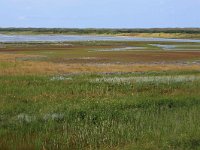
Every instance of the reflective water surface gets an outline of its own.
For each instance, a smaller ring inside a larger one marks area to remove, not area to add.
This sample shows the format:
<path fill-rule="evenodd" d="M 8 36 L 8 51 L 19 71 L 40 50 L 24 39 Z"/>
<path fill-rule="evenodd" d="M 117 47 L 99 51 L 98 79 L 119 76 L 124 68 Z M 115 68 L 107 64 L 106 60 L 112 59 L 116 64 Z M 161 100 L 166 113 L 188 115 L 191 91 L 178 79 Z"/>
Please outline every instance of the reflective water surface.
<path fill-rule="evenodd" d="M 160 41 L 179 42 L 194 42 L 199 43 L 200 41 L 200 40 L 182 39 L 174 39 L 156 38 L 144 38 L 132 37 L 114 36 L 103 36 L 85 35 L 6 35 L 0 34 L 0 42 L 52 42 L 75 41 Z"/>

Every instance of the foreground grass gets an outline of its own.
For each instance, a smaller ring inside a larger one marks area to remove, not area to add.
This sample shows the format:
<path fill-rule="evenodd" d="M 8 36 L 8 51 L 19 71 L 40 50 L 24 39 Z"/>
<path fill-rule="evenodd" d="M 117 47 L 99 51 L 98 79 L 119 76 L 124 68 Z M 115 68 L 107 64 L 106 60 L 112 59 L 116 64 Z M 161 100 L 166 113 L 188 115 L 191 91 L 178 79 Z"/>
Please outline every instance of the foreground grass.
<path fill-rule="evenodd" d="M 119 83 L 111 82 L 92 82 L 90 81 L 99 78 L 115 77 L 116 75 L 103 75 L 93 74 L 89 75 L 80 75 L 58 76 L 54 77 L 50 76 L 0 76 L 0 145 L 1 149 L 200 149 L 200 123 L 199 119 L 200 107 L 200 80 L 175 82 L 176 81 L 160 82 L 123 82 Z M 149 73 L 118 75 L 116 77 L 145 76 L 166 76 L 170 75 L 174 77 L 178 75 L 192 75 L 199 76 L 199 72 L 153 72 Z"/>

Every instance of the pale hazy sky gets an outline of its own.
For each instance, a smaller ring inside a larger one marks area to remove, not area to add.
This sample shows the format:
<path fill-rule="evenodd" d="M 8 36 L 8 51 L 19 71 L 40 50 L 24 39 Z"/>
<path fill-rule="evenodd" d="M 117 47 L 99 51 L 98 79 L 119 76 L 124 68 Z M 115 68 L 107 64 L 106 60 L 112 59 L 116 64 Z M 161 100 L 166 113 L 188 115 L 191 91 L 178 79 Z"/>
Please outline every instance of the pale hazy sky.
<path fill-rule="evenodd" d="M 138 28 L 151 27 L 200 27 L 200 0 L 0 0 L 0 27 L 60 27 L 83 28 L 93 27 L 94 28 Z"/>

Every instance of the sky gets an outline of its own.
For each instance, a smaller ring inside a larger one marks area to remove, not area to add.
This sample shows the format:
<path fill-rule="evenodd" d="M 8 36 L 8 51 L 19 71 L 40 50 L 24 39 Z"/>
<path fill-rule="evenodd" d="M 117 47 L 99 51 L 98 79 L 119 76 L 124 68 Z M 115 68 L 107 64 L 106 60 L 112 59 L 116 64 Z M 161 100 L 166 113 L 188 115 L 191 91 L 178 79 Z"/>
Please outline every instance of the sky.
<path fill-rule="evenodd" d="M 0 27 L 46 27 L 69 28 L 153 28 L 176 27 L 200 27 L 200 0 L 0 0 Z"/>

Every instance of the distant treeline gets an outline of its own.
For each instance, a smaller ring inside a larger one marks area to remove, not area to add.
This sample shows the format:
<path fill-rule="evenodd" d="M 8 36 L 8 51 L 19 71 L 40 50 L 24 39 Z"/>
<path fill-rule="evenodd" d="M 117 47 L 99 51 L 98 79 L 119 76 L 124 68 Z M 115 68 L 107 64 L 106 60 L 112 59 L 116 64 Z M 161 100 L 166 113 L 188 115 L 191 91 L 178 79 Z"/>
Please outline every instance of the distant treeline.
<path fill-rule="evenodd" d="M 141 29 L 103 29 L 104 28 L 100 29 L 90 28 L 85 29 L 71 28 L 0 28 L 0 33 L 5 32 L 26 32 L 36 33 L 40 34 L 44 33 L 61 34 L 117 34 L 136 33 L 178 33 L 195 34 L 200 34 L 200 28 L 159 28 Z"/>

